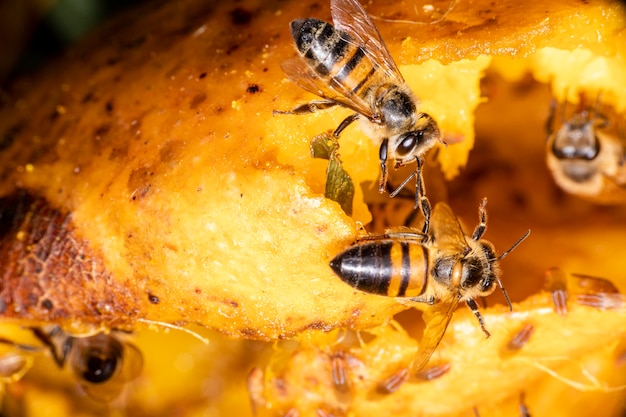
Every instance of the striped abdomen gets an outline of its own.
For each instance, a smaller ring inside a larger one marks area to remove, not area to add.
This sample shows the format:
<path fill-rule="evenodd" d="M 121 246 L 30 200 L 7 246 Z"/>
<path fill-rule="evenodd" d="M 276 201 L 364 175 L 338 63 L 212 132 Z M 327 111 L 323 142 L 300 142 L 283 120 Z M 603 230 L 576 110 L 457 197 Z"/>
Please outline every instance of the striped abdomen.
<path fill-rule="evenodd" d="M 358 243 L 352 246 L 337 256 L 330 262 L 330 266 L 343 281 L 357 289 L 369 293 L 393 297 L 416 297 L 422 294 L 426 289 L 429 270 L 429 254 L 427 248 L 417 243 L 399 240 L 382 240 L 373 242 Z"/>
<path fill-rule="evenodd" d="M 350 38 L 348 34 L 338 31 L 329 23 L 316 19 L 299 19 L 291 22 L 291 30 L 297 49 L 309 65 L 323 78 L 327 78 L 329 84 L 337 83 L 343 86 L 348 93 L 363 97 L 369 93 L 371 85 L 381 85 L 381 71 L 377 71 L 379 66 L 368 57 L 363 48 L 349 42 Z"/>

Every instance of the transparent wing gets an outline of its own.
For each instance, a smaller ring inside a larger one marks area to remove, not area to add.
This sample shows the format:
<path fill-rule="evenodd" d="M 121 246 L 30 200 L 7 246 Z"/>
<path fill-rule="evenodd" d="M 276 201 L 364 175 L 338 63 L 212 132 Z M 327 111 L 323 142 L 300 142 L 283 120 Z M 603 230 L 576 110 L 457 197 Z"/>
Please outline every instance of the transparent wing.
<path fill-rule="evenodd" d="M 424 311 L 424 318 L 426 325 L 422 339 L 419 344 L 418 351 L 411 365 L 411 375 L 413 375 L 425 367 L 433 353 L 436 349 L 444 335 L 450 321 L 459 303 L 460 299 L 457 295 L 453 295 L 436 303 L 431 307 Z"/>
<path fill-rule="evenodd" d="M 438 251 L 446 253 L 457 253 L 462 254 L 467 246 L 465 235 L 457 218 L 447 204 L 441 202 L 436 204 L 430 219 L 431 234 Z"/>
<path fill-rule="evenodd" d="M 296 57 L 291 59 L 284 61 L 281 66 L 288 78 L 302 88 L 323 98 L 337 102 L 371 119 L 373 116 L 372 108 L 362 99 L 340 84 L 331 79 L 327 80 L 320 77 L 301 57 Z"/>
<path fill-rule="evenodd" d="M 414 242 L 421 243 L 425 241 L 427 237 L 427 235 L 423 233 L 418 229 L 410 227 L 404 226 L 396 226 L 385 229 L 385 235 L 389 238 L 406 240 Z"/>
<path fill-rule="evenodd" d="M 345 32 L 353 38 L 352 41 L 363 49 L 368 56 L 383 69 L 386 75 L 396 83 L 404 83 L 404 79 L 400 73 L 395 62 L 391 56 L 378 30 L 358 0 L 331 0 L 331 12 L 335 29 Z"/>

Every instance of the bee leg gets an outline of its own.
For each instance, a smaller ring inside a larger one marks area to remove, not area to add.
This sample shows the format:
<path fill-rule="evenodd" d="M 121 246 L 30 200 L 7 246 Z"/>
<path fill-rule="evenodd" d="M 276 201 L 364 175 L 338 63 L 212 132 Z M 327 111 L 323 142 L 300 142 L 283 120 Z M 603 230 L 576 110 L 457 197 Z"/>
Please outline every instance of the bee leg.
<path fill-rule="evenodd" d="M 415 209 L 419 205 L 424 216 L 424 223 L 422 231 L 425 235 L 428 235 L 430 218 L 431 212 L 431 206 L 429 201 L 425 194 L 425 187 L 423 179 L 422 171 L 424 160 L 418 156 L 416 159 L 417 164 L 416 195 L 416 201 L 414 207 Z"/>
<path fill-rule="evenodd" d="M 55 362 L 59 368 L 63 368 L 64 365 L 71 350 L 74 338 L 68 337 L 64 340 L 60 346 L 56 346 L 53 339 L 61 330 L 60 327 L 54 327 L 49 333 L 39 328 L 31 328 L 33 335 L 43 343 L 49 350 Z"/>
<path fill-rule="evenodd" d="M 485 334 L 488 339 L 490 337 L 490 333 L 486 330 L 484 321 L 482 316 L 479 311 L 477 303 L 473 299 L 469 298 L 466 301 L 466 305 L 470 308 L 475 315 L 478 320 L 482 330 Z"/>
<path fill-rule="evenodd" d="M 345 118 L 335 130 L 332 135 L 337 139 L 344 129 L 352 123 L 359 118 L 359 114 L 355 113 Z"/>
<path fill-rule="evenodd" d="M 425 187 L 423 179 L 422 170 L 424 161 L 421 157 L 416 157 L 417 166 L 416 170 L 403 181 L 394 191 L 390 193 L 390 197 L 395 197 L 406 185 L 413 177 L 417 177 L 416 182 L 416 192 L 414 208 L 420 207 L 424 217 L 424 223 L 422 231 L 424 235 L 428 235 L 431 211 L 431 206 L 429 201 L 425 194 Z"/>
<path fill-rule="evenodd" d="M 546 141 L 548 140 L 550 136 L 554 133 L 553 129 L 554 123 L 554 116 L 555 118 L 557 104 L 556 99 L 552 98 L 551 102 L 550 103 L 549 115 L 546 121 L 545 129 L 546 133 Z"/>
<path fill-rule="evenodd" d="M 418 171 L 417 169 L 416 171 L 412 172 L 394 191 L 390 193 L 390 197 L 395 197 L 406 185 L 411 179 L 417 175 Z M 417 208 L 419 199 L 417 190 L 417 185 L 416 188 L 416 202 L 414 208 Z M 400 165 L 396 164 L 395 169 L 403 165 Z"/>
<path fill-rule="evenodd" d="M 525 402 L 525 396 L 523 392 L 520 395 L 520 403 L 519 407 L 520 413 L 520 417 L 531 417 L 530 411 L 529 410 Z"/>
<path fill-rule="evenodd" d="M 482 237 L 486 230 L 487 224 L 487 215 L 485 207 L 487 203 L 487 199 L 483 198 L 481 205 L 479 207 L 479 223 L 474 230 L 472 237 L 474 241 L 478 241 Z"/>
<path fill-rule="evenodd" d="M 388 138 L 384 138 L 380 146 L 379 151 L 379 160 L 381 168 L 381 177 L 379 185 L 379 193 L 383 193 L 386 187 L 388 176 L 387 164 L 388 156 Z M 395 196 L 397 190 L 390 194 L 391 198 Z"/>
<path fill-rule="evenodd" d="M 329 100 L 318 100 L 314 101 L 300 105 L 288 111 L 277 110 L 273 110 L 273 114 L 291 114 L 300 115 L 304 114 L 313 113 L 317 111 L 327 109 L 334 106 L 340 104 L 336 102 Z"/>
<path fill-rule="evenodd" d="M 605 115 L 596 111 L 594 111 L 594 116 L 596 120 L 595 123 L 596 123 L 595 127 L 599 129 L 602 129 L 608 127 L 610 123 L 608 117 Z"/>

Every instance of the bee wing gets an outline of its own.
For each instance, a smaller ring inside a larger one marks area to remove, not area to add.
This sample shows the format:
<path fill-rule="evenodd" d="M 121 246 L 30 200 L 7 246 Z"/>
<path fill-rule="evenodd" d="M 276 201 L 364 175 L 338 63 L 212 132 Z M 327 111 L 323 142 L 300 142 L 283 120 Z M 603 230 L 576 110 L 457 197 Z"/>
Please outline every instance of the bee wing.
<path fill-rule="evenodd" d="M 413 375 L 425 367 L 433 353 L 436 349 L 444 335 L 450 321 L 461 299 L 457 296 L 452 294 L 447 298 L 439 301 L 424 311 L 424 318 L 426 325 L 422 339 L 419 344 L 418 351 L 411 365 L 411 374 Z"/>
<path fill-rule="evenodd" d="M 361 47 L 368 56 L 383 69 L 387 76 L 397 83 L 404 83 L 404 79 L 400 73 L 395 62 L 391 56 L 378 30 L 358 0 L 331 0 L 331 12 L 334 26 L 337 30 L 342 31 L 350 35 L 354 43 Z"/>
<path fill-rule="evenodd" d="M 371 119 L 374 116 L 372 110 L 368 103 L 340 84 L 331 79 L 327 80 L 323 79 L 303 60 L 299 56 L 285 61 L 280 65 L 288 78 L 303 89 L 326 99 L 337 102 Z"/>
<path fill-rule="evenodd" d="M 453 253 L 460 253 L 468 246 L 466 240 L 465 235 L 457 218 L 447 204 L 441 202 L 436 204 L 431 217 L 431 229 L 430 233 L 432 236 L 435 244 L 440 252 Z"/>

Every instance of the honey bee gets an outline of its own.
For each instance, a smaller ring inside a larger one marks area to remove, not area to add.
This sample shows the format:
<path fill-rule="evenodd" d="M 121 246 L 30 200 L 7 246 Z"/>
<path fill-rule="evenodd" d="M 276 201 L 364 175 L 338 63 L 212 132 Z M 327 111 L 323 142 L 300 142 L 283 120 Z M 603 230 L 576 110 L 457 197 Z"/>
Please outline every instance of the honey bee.
<path fill-rule="evenodd" d="M 419 204 L 426 215 L 431 211 L 424 196 L 424 188 L 421 176 L 422 155 L 441 139 L 438 125 L 432 117 L 418 110 L 418 101 L 401 75 L 377 29 L 363 8 L 357 0 L 331 0 L 332 24 L 313 18 L 291 21 L 291 31 L 299 56 L 285 62 L 282 67 L 287 76 L 300 87 L 319 96 L 323 99 L 301 105 L 289 111 L 274 111 L 280 114 L 303 114 L 340 105 L 356 111 L 341 122 L 333 134 L 337 138 L 346 127 L 357 120 L 362 121 L 365 129 L 375 141 L 380 143 L 379 158 L 382 173 L 378 190 L 383 193 L 387 184 L 389 160 L 395 161 L 394 169 L 416 161 L 417 168 L 390 196 L 395 196 L 412 178 L 416 177 L 416 208 Z"/>
<path fill-rule="evenodd" d="M 143 359 L 141 354 L 134 345 L 122 341 L 114 334 L 99 333 L 91 336 L 77 337 L 69 335 L 56 325 L 44 329 L 34 328 L 33 333 L 44 345 L 48 349 L 57 365 L 61 368 L 68 364 L 72 372 L 76 375 L 83 390 L 93 399 L 107 402 L 118 396 L 125 384 L 136 378 L 139 374 L 143 365 Z"/>
<path fill-rule="evenodd" d="M 501 288 L 510 307 L 511 303 L 500 279 L 499 261 L 519 245 L 531 231 L 526 232 L 511 248 L 497 257 L 493 243 L 481 238 L 486 230 L 487 217 L 485 198 L 479 208 L 479 223 L 470 237 L 464 233 L 458 220 L 447 203 L 439 203 L 433 208 L 431 229 L 427 235 L 410 228 L 389 229 L 384 235 L 367 235 L 338 255 L 330 263 L 331 268 L 343 281 L 357 289 L 368 293 L 428 304 L 433 306 L 425 312 L 426 328 L 417 353 L 409 368 L 402 371 L 384 382 L 382 387 L 386 391 L 393 391 L 405 380 L 425 367 L 442 338 L 457 306 L 462 300 L 473 311 L 486 337 L 490 336 L 474 298 L 487 296 L 495 290 L 495 283 Z"/>
<path fill-rule="evenodd" d="M 626 149 L 623 142 L 615 135 L 606 131 L 609 124 L 608 118 L 600 113 L 585 106 L 582 97 L 580 109 L 567 120 L 562 116 L 562 126 L 554 132 L 554 121 L 557 107 L 556 102 L 552 100 L 549 118 L 546 124 L 547 138 L 547 164 L 558 186 L 567 192 L 598 203 L 607 204 L 626 203 Z M 562 104 L 561 115 L 565 110 L 565 104 Z"/>

